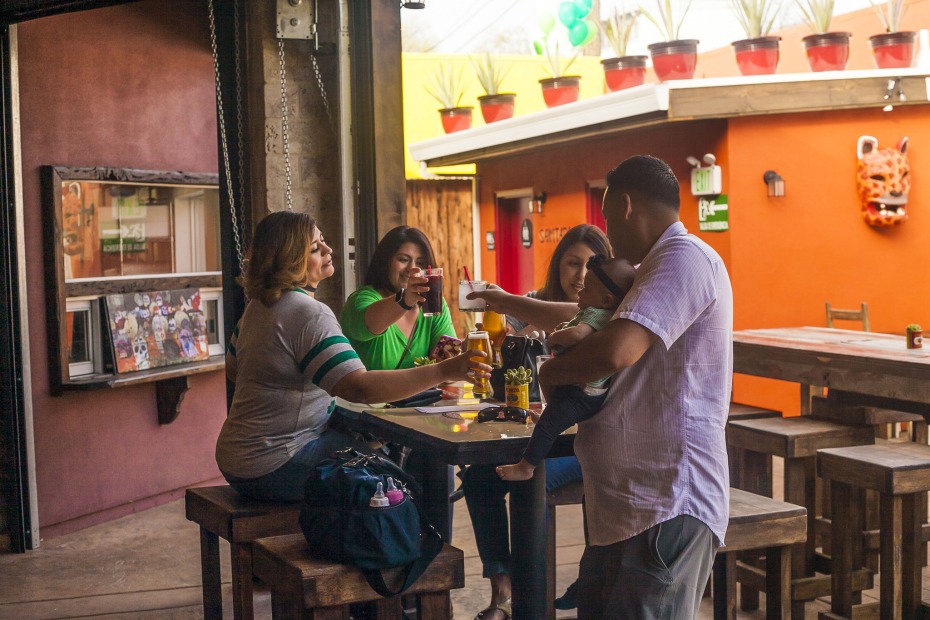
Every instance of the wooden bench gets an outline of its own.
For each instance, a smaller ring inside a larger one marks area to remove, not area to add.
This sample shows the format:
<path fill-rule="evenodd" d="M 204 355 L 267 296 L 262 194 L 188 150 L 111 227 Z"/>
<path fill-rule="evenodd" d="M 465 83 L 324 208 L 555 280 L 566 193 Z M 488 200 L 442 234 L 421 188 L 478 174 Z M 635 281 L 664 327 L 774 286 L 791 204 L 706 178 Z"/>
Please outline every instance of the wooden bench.
<path fill-rule="evenodd" d="M 807 537 L 807 511 L 804 507 L 779 501 L 731 487 L 730 492 L 730 514 L 724 547 L 719 550 L 714 562 L 713 575 L 714 620 L 736 618 L 736 604 L 737 552 L 749 550 L 761 550 L 765 552 L 766 563 L 763 588 L 766 594 L 766 618 L 788 620 L 791 612 L 791 584 L 790 573 L 792 545 L 804 542 Z"/>
<path fill-rule="evenodd" d="M 307 549 L 307 544 L 302 533 L 261 539 L 255 542 L 253 550 L 253 574 L 271 588 L 273 618 L 287 620 L 344 620 L 348 619 L 349 603 L 375 602 L 378 620 L 399 620 L 404 617 L 400 597 L 383 598 L 371 589 L 360 570 L 354 567 L 311 557 Z M 424 573 L 404 594 L 416 596 L 418 620 L 447 620 L 451 613 L 450 590 L 464 587 L 464 556 L 461 550 L 446 544 Z M 400 569 L 384 570 L 385 580 L 390 588 Z"/>
<path fill-rule="evenodd" d="M 220 536 L 230 543 L 232 576 L 233 614 L 236 620 L 251 620 L 253 616 L 252 568 L 252 543 L 259 538 L 299 532 L 298 520 L 301 502 L 266 502 L 247 499 L 227 485 L 187 489 L 185 496 L 186 518 L 200 525 L 201 560 L 204 616 L 207 620 L 223 618 L 219 545 L 218 540 Z"/>
<path fill-rule="evenodd" d="M 861 617 L 877 611 L 882 619 L 919 618 L 924 611 L 921 598 L 922 578 L 921 553 L 926 554 L 921 544 L 921 500 L 930 489 L 930 447 L 906 442 L 820 450 L 816 461 L 820 475 L 830 481 L 833 507 L 832 534 L 833 547 L 831 597 L 831 612 L 819 614 L 824 619 Z M 876 491 L 880 498 L 881 537 L 880 548 L 880 601 L 875 605 L 854 605 L 854 589 L 851 576 L 863 563 L 861 511 L 857 509 L 862 503 L 864 490 Z"/>
<path fill-rule="evenodd" d="M 753 452 L 784 458 L 784 500 L 806 508 L 808 522 L 806 542 L 792 553 L 792 617 L 803 620 L 805 601 L 830 594 L 830 576 L 815 574 L 817 498 L 816 456 L 818 449 L 874 443 L 874 430 L 870 427 L 853 426 L 801 416 L 790 418 L 767 418 L 728 422 L 727 427 L 727 448 L 740 448 L 749 453 Z M 855 576 L 855 583 L 858 590 L 871 588 L 871 572 L 863 571 Z M 748 582 L 751 578 L 746 567 L 738 576 L 740 583 Z"/>

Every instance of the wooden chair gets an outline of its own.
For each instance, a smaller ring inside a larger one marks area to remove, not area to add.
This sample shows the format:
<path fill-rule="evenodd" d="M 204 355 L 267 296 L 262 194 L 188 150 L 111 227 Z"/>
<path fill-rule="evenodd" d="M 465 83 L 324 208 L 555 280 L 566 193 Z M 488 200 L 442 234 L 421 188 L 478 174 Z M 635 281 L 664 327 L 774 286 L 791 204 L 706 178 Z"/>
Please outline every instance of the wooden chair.
<path fill-rule="evenodd" d="M 227 485 L 187 489 L 185 496 L 186 517 L 200 526 L 203 601 L 204 617 L 208 620 L 223 618 L 219 545 L 219 536 L 230 542 L 231 548 L 233 615 L 236 620 L 249 620 L 253 618 L 252 562 L 254 541 L 259 538 L 299 532 L 300 502 L 264 502 L 245 498 Z"/>
<path fill-rule="evenodd" d="M 862 331 L 871 332 L 867 303 L 862 302 L 859 310 L 850 310 L 833 308 L 830 302 L 825 302 L 826 314 L 826 325 L 829 329 L 834 327 L 834 320 L 853 321 L 858 321 L 862 323 Z"/>
<path fill-rule="evenodd" d="M 832 532 L 833 548 L 831 595 L 831 612 L 819 615 L 823 619 L 862 617 L 900 618 L 920 618 L 925 611 L 921 598 L 922 580 L 921 553 L 926 558 L 926 551 L 920 543 L 923 518 L 920 513 L 921 501 L 930 489 L 930 447 L 909 442 L 898 442 L 820 450 L 817 457 L 818 468 L 822 477 L 831 481 L 833 511 Z M 867 605 L 854 605 L 854 589 L 850 576 L 863 564 L 860 507 L 864 490 L 876 491 L 880 496 L 882 529 L 880 546 L 881 562 L 879 603 Z"/>
<path fill-rule="evenodd" d="M 554 600 L 556 595 L 556 506 L 578 504 L 582 503 L 584 494 L 583 483 L 579 481 L 556 489 L 547 494 L 547 586 L 547 618 L 551 620 L 555 618 Z"/>
<path fill-rule="evenodd" d="M 723 620 L 736 617 L 736 584 L 739 552 L 758 549 L 765 553 L 765 568 L 755 583 L 756 587 L 766 593 L 766 618 L 788 620 L 791 610 L 791 588 L 790 573 L 792 546 L 805 541 L 807 536 L 807 510 L 802 507 L 730 487 L 730 514 L 726 537 L 726 546 L 719 550 L 714 562 L 713 575 L 713 604 L 715 620 Z"/>
<path fill-rule="evenodd" d="M 349 618 L 349 603 L 373 602 L 376 606 L 376 615 L 379 620 L 400 620 L 404 617 L 400 596 L 385 599 L 371 589 L 360 570 L 354 567 L 312 557 L 307 550 L 307 544 L 302 533 L 261 539 L 255 542 L 253 552 L 253 572 L 256 577 L 270 586 L 272 599 L 272 618 L 287 620 L 345 620 Z M 462 551 L 449 545 L 444 545 L 443 549 L 417 581 L 406 591 L 405 595 L 415 596 L 418 620 L 445 620 L 451 617 L 450 590 L 464 587 L 464 556 Z M 390 586 L 401 569 L 384 571 L 386 581 Z"/>

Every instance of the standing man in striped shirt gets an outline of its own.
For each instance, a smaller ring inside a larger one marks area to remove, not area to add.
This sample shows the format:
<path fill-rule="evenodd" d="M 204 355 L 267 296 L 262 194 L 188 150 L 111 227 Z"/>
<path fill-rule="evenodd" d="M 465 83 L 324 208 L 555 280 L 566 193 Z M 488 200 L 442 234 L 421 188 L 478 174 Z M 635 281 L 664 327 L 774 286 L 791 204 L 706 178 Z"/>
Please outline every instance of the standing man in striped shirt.
<path fill-rule="evenodd" d="M 712 248 L 686 230 L 679 219 L 679 184 L 666 162 L 642 155 L 629 158 L 608 174 L 603 206 L 608 235 L 616 255 L 640 266 L 633 284 L 608 326 L 541 367 L 540 380 L 547 393 L 559 385 L 582 384 L 601 376 L 614 375 L 603 409 L 580 425 L 575 443 L 584 478 L 588 546 L 581 561 L 579 619 L 694 618 L 718 547 L 722 546 L 728 521 L 729 483 L 724 432 L 732 383 L 732 290 L 724 262 Z"/>

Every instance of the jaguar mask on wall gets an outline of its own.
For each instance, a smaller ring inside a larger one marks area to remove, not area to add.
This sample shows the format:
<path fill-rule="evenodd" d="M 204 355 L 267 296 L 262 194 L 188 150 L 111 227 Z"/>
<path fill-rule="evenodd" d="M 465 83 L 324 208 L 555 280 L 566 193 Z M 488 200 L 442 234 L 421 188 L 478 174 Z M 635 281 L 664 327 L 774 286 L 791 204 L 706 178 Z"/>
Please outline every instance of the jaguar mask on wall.
<path fill-rule="evenodd" d="M 907 200 L 910 187 L 909 168 L 909 161 L 906 153 L 908 138 L 903 136 L 895 148 L 878 148 L 878 140 L 871 136 L 860 136 L 857 147 L 857 189 L 863 218 L 868 225 L 875 227 L 894 227 L 907 220 Z"/>

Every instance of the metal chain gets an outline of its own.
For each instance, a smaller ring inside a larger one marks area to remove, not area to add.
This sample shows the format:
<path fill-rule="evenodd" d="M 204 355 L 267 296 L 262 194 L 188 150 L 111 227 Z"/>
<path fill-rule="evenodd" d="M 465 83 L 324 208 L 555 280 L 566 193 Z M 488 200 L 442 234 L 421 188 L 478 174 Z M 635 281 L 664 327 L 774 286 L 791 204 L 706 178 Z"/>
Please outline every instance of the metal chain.
<path fill-rule="evenodd" d="M 246 230 L 250 230 L 248 226 L 248 214 L 245 184 L 245 168 L 243 118 L 241 66 L 240 51 L 240 41 L 239 0 L 234 0 L 234 28 L 235 76 L 237 127 L 237 141 L 239 184 L 239 200 L 240 216 L 243 229 L 243 238 Z M 249 240 L 245 240 L 247 245 Z"/>
<path fill-rule="evenodd" d="M 334 133 L 336 132 L 335 124 L 328 99 L 323 82 L 317 59 L 315 54 L 311 54 L 312 65 L 321 95 L 329 124 Z"/>
<path fill-rule="evenodd" d="M 282 136 L 286 189 L 286 206 L 289 211 L 293 211 L 291 181 L 289 150 L 288 115 L 285 62 L 283 40 L 278 39 L 280 75 L 281 93 L 282 123 Z"/>
<path fill-rule="evenodd" d="M 227 188 L 236 251 L 239 264 L 240 272 L 244 272 L 244 258 L 240 236 L 239 225 L 235 203 L 235 197 L 232 187 L 232 180 L 229 162 L 229 154 L 225 127 L 225 123 L 216 36 L 216 30 L 213 0 L 209 0 L 208 6 L 212 54 L 214 63 L 218 121 L 220 132 L 223 165 L 227 181 Z"/>

